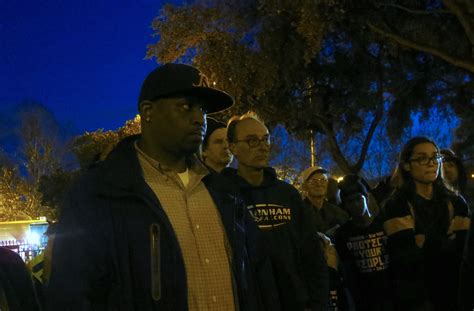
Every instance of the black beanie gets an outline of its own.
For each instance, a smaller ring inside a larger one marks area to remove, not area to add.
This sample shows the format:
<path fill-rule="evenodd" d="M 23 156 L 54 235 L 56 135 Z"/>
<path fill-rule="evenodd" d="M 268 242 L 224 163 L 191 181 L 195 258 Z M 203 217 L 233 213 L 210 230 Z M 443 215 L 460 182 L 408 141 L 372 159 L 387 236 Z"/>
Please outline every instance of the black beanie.
<path fill-rule="evenodd" d="M 352 174 L 350 175 L 346 175 L 343 180 L 339 182 L 340 194 L 341 199 L 344 204 L 344 200 L 351 196 L 357 194 L 361 194 L 367 197 L 368 193 L 369 186 L 364 179 L 357 175 Z"/>
<path fill-rule="evenodd" d="M 220 128 L 226 128 L 226 127 L 225 123 L 216 120 L 216 119 L 209 117 L 207 117 L 207 128 L 205 136 L 204 136 L 202 145 L 203 147 L 207 147 L 208 140 L 211 134 L 216 130 Z"/>

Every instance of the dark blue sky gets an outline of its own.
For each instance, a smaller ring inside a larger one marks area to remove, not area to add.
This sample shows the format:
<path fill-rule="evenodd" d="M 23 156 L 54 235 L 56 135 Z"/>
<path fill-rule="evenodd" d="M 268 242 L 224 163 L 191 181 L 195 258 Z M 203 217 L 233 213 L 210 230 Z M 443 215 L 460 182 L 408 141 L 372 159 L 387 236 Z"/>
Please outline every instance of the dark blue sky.
<path fill-rule="evenodd" d="M 136 102 L 141 82 L 148 72 L 157 66 L 155 60 L 144 60 L 146 45 L 157 40 L 152 37 L 151 22 L 165 3 L 181 1 L 123 0 L 83 0 L 79 1 L 47 0 L 24 1 L 18 0 L 0 0 L 0 73 L 0 109 L 11 106 L 25 100 L 35 100 L 50 108 L 59 120 L 64 123 L 71 122 L 80 131 L 93 131 L 99 128 L 115 129 L 136 114 Z"/>

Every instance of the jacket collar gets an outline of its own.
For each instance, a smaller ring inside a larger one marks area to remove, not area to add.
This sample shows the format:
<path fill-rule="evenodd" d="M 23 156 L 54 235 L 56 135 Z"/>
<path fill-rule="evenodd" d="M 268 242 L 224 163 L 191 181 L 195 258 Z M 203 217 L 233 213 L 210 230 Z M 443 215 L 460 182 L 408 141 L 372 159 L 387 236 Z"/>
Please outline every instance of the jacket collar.
<path fill-rule="evenodd" d="M 132 135 L 119 142 L 104 161 L 100 163 L 93 169 L 98 176 L 99 181 L 96 187 L 95 191 L 101 194 L 113 196 L 128 196 L 133 194 L 156 200 L 156 197 L 146 183 L 142 175 L 142 171 L 134 145 L 135 141 L 139 139 L 141 135 Z"/>

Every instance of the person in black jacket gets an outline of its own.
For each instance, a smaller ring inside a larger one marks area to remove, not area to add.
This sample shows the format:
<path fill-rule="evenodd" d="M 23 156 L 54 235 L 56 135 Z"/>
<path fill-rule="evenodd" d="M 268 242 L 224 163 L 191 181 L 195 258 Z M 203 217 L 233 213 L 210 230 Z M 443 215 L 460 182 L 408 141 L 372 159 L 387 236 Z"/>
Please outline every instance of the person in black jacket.
<path fill-rule="evenodd" d="M 474 213 L 472 213 L 470 227 L 466 243 L 461 266 L 460 280 L 459 297 L 459 302 L 460 310 L 465 311 L 470 311 L 474 310 L 474 223 L 473 219 L 474 217 Z"/>
<path fill-rule="evenodd" d="M 13 311 L 40 311 L 40 306 L 35 291 L 31 275 L 21 257 L 16 253 L 6 248 L 0 247 L 0 310 Z"/>
<path fill-rule="evenodd" d="M 270 140 L 269 132 L 265 125 L 253 115 L 249 114 L 240 117 L 235 117 L 228 123 L 228 139 L 230 148 L 238 162 L 238 169 L 227 168 L 221 173 L 238 185 L 242 196 L 257 225 L 260 229 L 270 249 L 272 263 L 278 289 L 278 298 L 282 310 L 325 310 L 328 294 L 328 281 L 327 268 L 315 226 L 312 222 L 312 217 L 304 207 L 298 191 L 292 186 L 278 179 L 273 169 L 268 167 Z"/>
<path fill-rule="evenodd" d="M 303 201 L 306 207 L 311 210 L 318 231 L 323 233 L 332 239 L 337 228 L 349 220 L 349 214 L 338 206 L 333 204 L 328 201 L 327 196 L 329 180 L 329 172 L 323 168 L 318 166 L 311 166 L 301 173 Z"/>
<path fill-rule="evenodd" d="M 425 137 L 414 137 L 407 142 L 400 153 L 398 168 L 400 180 L 400 184 L 385 205 L 385 214 L 384 229 L 388 237 L 388 245 L 394 284 L 397 310 L 437 310 L 441 311 L 457 309 L 459 274 L 466 235 L 470 222 L 467 205 L 463 198 L 450 190 L 445 184 L 440 172 L 442 157 L 436 143 Z"/>
<path fill-rule="evenodd" d="M 103 161 L 99 162 L 81 176 L 70 191 L 57 226 L 53 245 L 50 276 L 46 292 L 47 310 L 201 310 L 260 310 L 262 306 L 258 287 L 255 280 L 259 265 L 258 259 L 249 260 L 248 255 L 256 253 L 253 240 L 258 232 L 238 198 L 228 191 L 225 180 L 217 174 L 212 174 L 197 160 L 196 155 L 206 128 L 205 114 L 222 110 L 231 106 L 234 100 L 224 92 L 210 88 L 204 75 L 194 67 L 181 64 L 166 64 L 151 72 L 143 83 L 139 99 L 142 134 L 123 139 Z"/>
<path fill-rule="evenodd" d="M 370 194 L 367 183 L 359 175 L 346 175 L 339 185 L 341 192 L 342 206 L 349 214 L 351 219 L 336 230 L 335 241 L 336 249 L 342 263 L 346 283 L 349 289 L 355 305 L 355 310 L 374 311 L 392 311 L 393 299 L 393 293 L 389 271 L 390 261 L 387 246 L 387 239 L 383 227 L 383 220 L 380 216 L 378 207 L 373 196 Z"/>

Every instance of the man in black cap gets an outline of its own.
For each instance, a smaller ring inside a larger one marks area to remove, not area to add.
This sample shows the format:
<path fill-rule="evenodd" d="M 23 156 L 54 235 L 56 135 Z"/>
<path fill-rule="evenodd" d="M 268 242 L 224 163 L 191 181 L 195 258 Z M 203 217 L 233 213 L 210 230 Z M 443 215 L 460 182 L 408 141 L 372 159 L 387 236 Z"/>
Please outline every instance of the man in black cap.
<path fill-rule="evenodd" d="M 255 285 L 250 277 L 246 246 L 247 214 L 234 196 L 229 195 L 218 174 L 208 174 L 208 170 L 197 160 L 196 155 L 206 129 L 205 114 L 229 108 L 233 103 L 232 97 L 221 91 L 210 88 L 205 76 L 196 68 L 181 64 L 167 64 L 152 71 L 144 81 L 138 102 L 142 134 L 123 139 L 106 158 L 84 174 L 72 188 L 62 212 L 53 246 L 52 265 L 47 294 L 47 310 L 253 310 L 257 307 Z"/>
<path fill-rule="evenodd" d="M 369 192 L 368 185 L 362 178 L 356 175 L 348 175 L 339 183 L 342 206 L 352 218 L 336 231 L 335 240 L 336 249 L 344 269 L 347 286 L 353 298 L 356 310 L 379 311 L 392 310 L 392 292 L 389 275 L 389 257 L 387 247 L 387 238 L 383 229 L 383 222 L 379 215 L 379 210 L 374 198 Z"/>
<path fill-rule="evenodd" d="M 211 170 L 220 173 L 223 169 L 229 165 L 233 157 L 229 149 L 227 138 L 227 129 L 225 124 L 212 118 L 208 117 L 207 120 L 207 129 L 201 148 L 201 156 L 205 165 Z"/>

